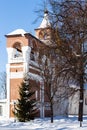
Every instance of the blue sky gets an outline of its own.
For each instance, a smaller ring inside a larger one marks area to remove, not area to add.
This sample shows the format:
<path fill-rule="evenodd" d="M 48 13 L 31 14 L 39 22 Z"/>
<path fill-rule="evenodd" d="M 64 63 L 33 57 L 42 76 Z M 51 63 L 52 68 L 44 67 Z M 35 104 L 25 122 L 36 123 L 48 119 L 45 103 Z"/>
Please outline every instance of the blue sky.
<path fill-rule="evenodd" d="M 33 23 L 36 18 L 37 18 L 37 13 L 36 15 L 35 10 L 37 10 L 42 7 L 40 6 L 43 2 L 43 0 L 0 0 L 0 72 L 6 70 L 7 58 L 6 43 L 6 39 L 5 35 L 17 29 L 24 29 L 24 30 L 29 32 L 33 34 L 34 34 L 34 29 L 38 27 L 40 25 L 41 19 L 40 19 L 35 23 Z"/>

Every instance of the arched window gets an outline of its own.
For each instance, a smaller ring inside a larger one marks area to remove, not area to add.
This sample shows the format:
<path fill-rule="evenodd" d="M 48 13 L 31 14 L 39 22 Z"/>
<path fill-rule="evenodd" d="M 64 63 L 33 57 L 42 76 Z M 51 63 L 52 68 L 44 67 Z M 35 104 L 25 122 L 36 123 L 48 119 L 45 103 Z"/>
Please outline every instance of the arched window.
<path fill-rule="evenodd" d="M 15 48 L 14 53 L 14 58 L 19 57 L 23 56 L 22 55 L 22 52 L 21 43 L 17 42 L 13 45 L 14 50 Z"/>
<path fill-rule="evenodd" d="M 39 34 L 39 39 L 42 40 L 46 40 L 50 38 L 50 34 L 51 35 L 49 30 L 44 29 L 40 31 Z"/>
<path fill-rule="evenodd" d="M 44 36 L 43 31 L 40 31 L 39 34 L 39 39 L 43 39 Z"/>
<path fill-rule="evenodd" d="M 31 46 L 31 50 L 30 59 L 34 61 L 35 61 L 35 53 L 37 49 L 36 43 L 35 40 L 32 40 L 31 44 L 32 42 Z"/>
<path fill-rule="evenodd" d="M 31 52 L 30 57 L 31 60 L 35 61 L 34 50 L 35 49 L 31 48 Z"/>

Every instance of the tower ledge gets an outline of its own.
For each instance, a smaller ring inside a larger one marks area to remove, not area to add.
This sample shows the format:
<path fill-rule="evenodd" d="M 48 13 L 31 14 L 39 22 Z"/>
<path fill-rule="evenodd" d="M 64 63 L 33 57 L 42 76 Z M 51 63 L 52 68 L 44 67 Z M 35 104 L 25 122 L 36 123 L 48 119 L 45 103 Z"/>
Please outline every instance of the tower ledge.
<path fill-rule="evenodd" d="M 6 36 L 19 35 L 20 35 L 24 36 L 24 34 L 29 33 L 22 29 L 17 29 L 13 31 L 12 32 L 7 34 Z"/>

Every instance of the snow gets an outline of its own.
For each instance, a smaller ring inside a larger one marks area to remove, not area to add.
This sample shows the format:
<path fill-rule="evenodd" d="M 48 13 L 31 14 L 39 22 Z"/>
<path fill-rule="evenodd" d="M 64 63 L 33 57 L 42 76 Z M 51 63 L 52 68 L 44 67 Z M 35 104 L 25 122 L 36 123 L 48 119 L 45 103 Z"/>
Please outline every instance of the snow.
<path fill-rule="evenodd" d="M 27 122 L 23 123 L 25 122 L 14 122 L 14 119 L 7 119 L 9 120 L 2 118 L 0 120 L 0 130 L 5 130 L 3 129 L 7 130 L 5 129 L 11 130 L 9 129 L 13 130 L 11 129 L 15 130 L 13 129 L 17 130 L 15 129 L 20 130 L 86 130 L 87 128 L 87 117 L 84 117 L 84 120 L 82 124 L 82 127 L 80 127 L 80 123 L 78 122 L 78 118 L 75 116 L 69 116 L 71 117 L 66 118 L 68 117 L 55 117 L 54 119 L 54 123 L 52 123 L 50 122 L 50 118 L 43 118 L 45 119 L 38 118 L 34 120 Z"/>
<path fill-rule="evenodd" d="M 36 74 L 30 73 L 29 71 L 28 75 L 30 80 L 31 79 L 34 80 L 38 82 L 39 80 L 41 83 L 42 79 L 41 76 L 40 76 Z"/>
<path fill-rule="evenodd" d="M 34 62 L 35 61 L 30 60 L 30 65 L 32 65 L 36 67 L 39 67 L 38 63 Z"/>
<path fill-rule="evenodd" d="M 24 31 L 26 30 L 21 29 L 17 29 L 13 31 L 12 32 L 7 34 L 7 36 L 10 35 L 15 35 L 22 34 L 20 35 L 24 36 L 24 34 L 28 33 Z"/>

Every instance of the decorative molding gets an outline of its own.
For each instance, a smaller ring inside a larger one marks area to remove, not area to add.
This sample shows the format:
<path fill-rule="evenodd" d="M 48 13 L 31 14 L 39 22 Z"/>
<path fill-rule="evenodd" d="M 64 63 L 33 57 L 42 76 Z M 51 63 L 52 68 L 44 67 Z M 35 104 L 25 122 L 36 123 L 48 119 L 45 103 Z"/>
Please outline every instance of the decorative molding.
<path fill-rule="evenodd" d="M 11 64 L 10 68 L 20 68 L 25 66 L 23 65 L 21 65 L 13 66 Z"/>
<path fill-rule="evenodd" d="M 22 72 L 10 72 L 10 79 L 12 79 L 23 78 L 24 76 L 23 70 Z"/>

